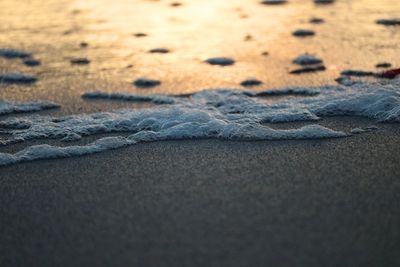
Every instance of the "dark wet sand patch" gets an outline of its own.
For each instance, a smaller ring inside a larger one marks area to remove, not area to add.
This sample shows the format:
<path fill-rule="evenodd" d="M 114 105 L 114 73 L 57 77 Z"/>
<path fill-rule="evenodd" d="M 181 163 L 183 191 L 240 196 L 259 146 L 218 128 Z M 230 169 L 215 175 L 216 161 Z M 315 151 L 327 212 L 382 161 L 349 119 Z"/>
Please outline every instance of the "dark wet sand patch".
<path fill-rule="evenodd" d="M 397 266 L 400 215 L 398 209 L 400 185 L 398 181 L 400 153 L 399 128 L 395 125 L 379 125 L 379 130 L 345 139 L 261 142 L 232 142 L 212 140 L 190 141 L 173 141 L 143 144 L 95 155 L 63 160 L 44 160 L 1 168 L 0 198 L 2 205 L 2 225 L 3 237 L 0 241 L 4 253 L 2 259 L 6 266 L 24 266 L 29 261 L 29 265 L 66 266 L 94 265 L 99 266 L 119 265 L 124 266 L 174 266 L 177 261 L 186 266 L 237 266 L 241 261 L 247 266 L 362 266 L 365 262 L 367 254 L 370 266 Z M 352 126 L 363 124 L 357 119 L 353 123 L 340 119 L 336 123 Z M 243 251 L 243 244 L 251 244 L 251 249 Z M 280 257 L 283 250 L 285 257 Z"/>

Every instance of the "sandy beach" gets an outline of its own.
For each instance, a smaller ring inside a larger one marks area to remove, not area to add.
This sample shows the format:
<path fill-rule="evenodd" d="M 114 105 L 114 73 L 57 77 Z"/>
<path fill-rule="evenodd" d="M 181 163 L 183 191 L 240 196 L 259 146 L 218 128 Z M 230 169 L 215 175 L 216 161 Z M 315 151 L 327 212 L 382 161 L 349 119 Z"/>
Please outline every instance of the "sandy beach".
<path fill-rule="evenodd" d="M 179 2 L 139 0 L 115 0 L 112 5 L 106 0 L 45 0 L 18 1 L 2 0 L 0 7 L 0 266 L 144 266 L 148 267 L 187 266 L 245 267 L 252 266 L 400 266 L 400 78 L 388 79 L 383 74 L 400 66 L 400 19 L 400 3 L 396 0 L 338 0 L 323 4 L 310 0 L 290 0 L 282 4 L 263 4 L 259 1 L 233 0 L 183 0 Z"/>

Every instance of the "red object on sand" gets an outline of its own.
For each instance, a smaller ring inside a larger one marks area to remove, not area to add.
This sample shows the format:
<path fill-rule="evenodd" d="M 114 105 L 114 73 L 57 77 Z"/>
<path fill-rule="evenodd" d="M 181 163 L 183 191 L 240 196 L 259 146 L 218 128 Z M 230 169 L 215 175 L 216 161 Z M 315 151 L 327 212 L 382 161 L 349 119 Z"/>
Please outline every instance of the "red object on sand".
<path fill-rule="evenodd" d="M 400 75 L 400 68 L 396 69 L 393 69 L 386 71 L 381 74 L 382 77 L 392 79 L 399 75 Z"/>

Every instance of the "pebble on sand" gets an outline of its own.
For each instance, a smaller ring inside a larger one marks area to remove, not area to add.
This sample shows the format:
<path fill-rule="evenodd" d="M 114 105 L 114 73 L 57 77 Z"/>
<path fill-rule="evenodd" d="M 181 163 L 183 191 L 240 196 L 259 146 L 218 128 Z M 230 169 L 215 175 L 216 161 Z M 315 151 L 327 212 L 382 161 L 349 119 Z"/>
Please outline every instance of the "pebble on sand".
<path fill-rule="evenodd" d="M 311 18 L 309 21 L 309 23 L 316 24 L 320 24 L 325 22 L 325 20 L 321 18 Z"/>
<path fill-rule="evenodd" d="M 146 37 L 148 35 L 144 33 L 135 33 L 134 36 L 139 38 L 144 37 Z"/>
<path fill-rule="evenodd" d="M 170 6 L 175 7 L 183 6 L 181 5 L 183 4 L 178 2 L 174 2 L 170 4 Z"/>
<path fill-rule="evenodd" d="M 345 70 L 341 72 L 341 75 L 348 76 L 362 77 L 369 76 L 374 76 L 377 74 L 375 73 L 370 71 L 354 70 Z"/>
<path fill-rule="evenodd" d="M 376 23 L 379 24 L 387 26 L 399 26 L 400 24 L 400 19 L 379 19 L 381 20 L 377 20 Z"/>
<path fill-rule="evenodd" d="M 255 79 L 249 79 L 245 80 L 241 82 L 241 86 L 248 87 L 257 86 L 262 84 L 263 82 L 259 80 Z"/>
<path fill-rule="evenodd" d="M 390 69 L 385 71 L 381 73 L 376 74 L 375 76 L 379 78 L 392 79 L 394 79 L 400 75 L 400 68 L 395 68 L 397 69 Z"/>
<path fill-rule="evenodd" d="M 314 3 L 319 4 L 331 4 L 335 2 L 335 0 L 314 0 Z"/>
<path fill-rule="evenodd" d="M 249 34 L 245 36 L 244 41 L 252 41 L 253 40 L 253 36 Z"/>
<path fill-rule="evenodd" d="M 389 68 L 393 65 L 391 63 L 384 62 L 376 64 L 376 68 Z"/>
<path fill-rule="evenodd" d="M 293 63 L 299 65 L 305 66 L 306 65 L 310 65 L 319 64 L 323 63 L 323 60 L 313 55 L 309 54 L 302 54 L 293 60 Z"/>
<path fill-rule="evenodd" d="M 142 88 L 149 88 L 153 87 L 158 86 L 162 83 L 158 80 L 144 78 L 140 78 L 136 80 L 132 83 L 137 87 Z"/>
<path fill-rule="evenodd" d="M 315 34 L 316 33 L 312 30 L 304 29 L 299 29 L 295 31 L 291 34 L 297 37 L 303 37 L 314 36 Z"/>
<path fill-rule="evenodd" d="M 42 63 L 38 60 L 33 58 L 28 57 L 28 58 L 23 59 L 23 63 L 27 66 L 32 67 L 38 66 Z"/>
<path fill-rule="evenodd" d="M 297 69 L 290 71 L 290 74 L 299 74 L 315 72 L 324 71 L 326 70 L 326 67 L 322 65 L 318 65 L 316 66 L 310 66 Z"/>
<path fill-rule="evenodd" d="M 0 48 L 0 57 L 9 58 L 9 59 L 16 58 L 24 58 L 32 56 L 30 55 L 32 54 L 23 51 L 12 49 L 4 48 Z"/>
<path fill-rule="evenodd" d="M 141 32 L 137 32 L 139 33 L 135 33 L 132 35 L 138 38 L 146 37 L 147 35 L 148 34 Z"/>
<path fill-rule="evenodd" d="M 269 5 L 276 5 L 283 4 L 287 3 L 287 0 L 265 0 L 260 2 L 262 3 L 260 4 Z"/>
<path fill-rule="evenodd" d="M 236 62 L 234 60 L 229 58 L 223 57 L 219 57 L 215 58 L 210 58 L 205 61 L 211 65 L 215 65 L 226 66 L 232 65 Z"/>
<path fill-rule="evenodd" d="M 159 53 L 163 54 L 168 53 L 171 51 L 165 48 L 154 48 L 156 49 L 152 49 L 148 52 L 153 53 Z"/>
<path fill-rule="evenodd" d="M 7 73 L 5 74 L 0 74 L 0 83 L 4 83 L 23 84 L 27 84 L 36 82 L 39 79 L 35 76 L 18 73 Z"/>
<path fill-rule="evenodd" d="M 77 64 L 82 65 L 89 64 L 90 62 L 90 60 L 86 58 L 73 58 L 75 59 L 71 59 L 70 62 L 73 64 Z"/>

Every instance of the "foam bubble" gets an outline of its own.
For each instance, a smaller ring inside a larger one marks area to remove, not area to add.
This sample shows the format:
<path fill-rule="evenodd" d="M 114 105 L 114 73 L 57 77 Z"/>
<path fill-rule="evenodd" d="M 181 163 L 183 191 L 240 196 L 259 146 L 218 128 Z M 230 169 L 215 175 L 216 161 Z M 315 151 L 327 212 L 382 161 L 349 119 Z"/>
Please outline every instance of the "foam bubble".
<path fill-rule="evenodd" d="M 0 115 L 2 115 L 14 113 L 31 112 L 49 109 L 57 108 L 60 106 L 59 105 L 52 102 L 45 101 L 27 102 L 20 102 L 22 103 L 15 102 L 1 101 L 0 99 Z"/>
<path fill-rule="evenodd" d="M 70 157 L 100 152 L 142 142 L 169 140 L 213 138 L 227 140 L 278 140 L 347 137 L 346 133 L 314 124 L 323 117 L 346 115 L 367 117 L 382 122 L 400 122 L 400 79 L 395 79 L 390 81 L 380 81 L 376 83 L 359 83 L 348 86 L 333 86 L 288 88 L 259 92 L 243 90 L 225 89 L 206 90 L 191 94 L 187 97 L 154 95 L 140 96 L 124 93 L 110 93 L 94 92 L 85 94 L 85 97 L 96 97 L 126 101 L 154 101 L 164 96 L 168 101 L 159 101 L 156 106 L 142 109 L 125 109 L 99 113 L 81 114 L 58 118 L 49 116 L 34 116 L 19 118 L 5 119 L 0 124 L 3 133 L 9 137 L 2 141 L 3 145 L 35 139 L 57 139 L 65 141 L 73 141 L 89 135 L 113 133 L 121 133 L 120 137 L 110 137 L 102 138 L 88 145 L 60 147 L 46 145 L 32 146 L 14 154 L 0 153 L 0 165 L 14 164 L 19 162 L 47 158 Z M 288 122 L 309 121 L 314 122 L 304 127 L 284 130 L 266 126 L 265 123 Z"/>

